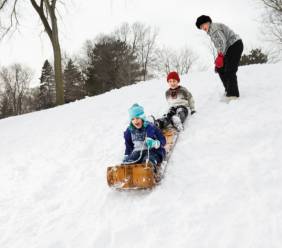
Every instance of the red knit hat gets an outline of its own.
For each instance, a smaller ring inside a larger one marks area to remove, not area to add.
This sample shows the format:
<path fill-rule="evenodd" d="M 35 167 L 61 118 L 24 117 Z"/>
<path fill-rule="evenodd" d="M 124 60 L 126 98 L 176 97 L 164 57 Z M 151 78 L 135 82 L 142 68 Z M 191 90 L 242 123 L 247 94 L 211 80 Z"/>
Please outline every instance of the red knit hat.
<path fill-rule="evenodd" d="M 177 72 L 174 71 L 170 72 L 167 76 L 167 81 L 171 80 L 169 79 L 174 79 L 179 82 L 180 82 L 180 78 Z"/>

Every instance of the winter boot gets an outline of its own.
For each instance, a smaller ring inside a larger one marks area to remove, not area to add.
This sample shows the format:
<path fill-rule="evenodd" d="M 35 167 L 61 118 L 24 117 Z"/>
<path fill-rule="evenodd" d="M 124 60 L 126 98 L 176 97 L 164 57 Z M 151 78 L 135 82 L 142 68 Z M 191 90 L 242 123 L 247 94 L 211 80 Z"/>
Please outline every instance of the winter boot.
<path fill-rule="evenodd" d="M 161 124 L 159 121 L 160 120 L 158 120 L 152 115 L 151 115 L 147 117 L 147 120 L 152 123 L 157 127 L 160 128 Z"/>
<path fill-rule="evenodd" d="M 172 115 L 172 122 L 173 126 L 178 130 L 176 131 L 180 131 L 179 132 L 184 130 L 184 128 L 180 118 L 178 115 L 174 115 L 173 117 Z"/>
<path fill-rule="evenodd" d="M 227 96 L 223 98 L 220 100 L 222 102 L 229 103 L 234 100 L 238 100 L 239 98 L 240 97 L 232 96 Z"/>
<path fill-rule="evenodd" d="M 163 129 L 167 127 L 170 123 L 169 119 L 165 116 L 161 117 L 163 118 L 155 119 L 154 121 L 154 125 L 160 129 L 162 130 Z"/>
<path fill-rule="evenodd" d="M 156 183 L 159 183 L 160 182 L 162 177 L 161 172 L 161 164 L 155 164 L 153 165 L 154 171 L 154 178 Z"/>
<path fill-rule="evenodd" d="M 226 97 L 229 101 L 232 100 L 236 100 L 240 98 L 236 96 L 226 96 Z"/>

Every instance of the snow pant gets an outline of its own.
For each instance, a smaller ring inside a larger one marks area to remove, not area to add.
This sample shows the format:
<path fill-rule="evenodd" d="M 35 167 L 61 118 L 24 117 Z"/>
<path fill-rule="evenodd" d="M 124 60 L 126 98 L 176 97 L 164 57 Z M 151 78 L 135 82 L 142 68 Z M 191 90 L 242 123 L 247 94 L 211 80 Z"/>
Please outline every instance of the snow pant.
<path fill-rule="evenodd" d="M 183 124 L 188 115 L 188 111 L 187 107 L 180 105 L 181 106 L 171 107 L 169 110 L 167 114 L 163 115 L 163 117 L 158 119 L 155 121 L 157 125 L 160 129 L 162 129 L 166 127 L 171 124 L 172 124 L 172 117 L 175 115 L 179 116 L 180 119 Z"/>
<path fill-rule="evenodd" d="M 234 96 L 238 97 L 240 96 L 238 87 L 237 76 L 236 74 L 237 72 L 240 60 L 243 50 L 243 43 L 241 39 L 237 41 L 234 44 L 229 47 L 224 58 L 224 66 L 221 68 L 217 69 L 217 71 L 224 86 L 227 98 L 229 96 Z"/>
<path fill-rule="evenodd" d="M 134 151 L 129 155 L 127 157 L 123 162 L 128 163 L 145 163 L 148 157 L 148 149 L 141 151 Z M 155 151 L 151 149 L 149 152 L 149 162 L 151 162 L 151 164 L 156 165 L 162 162 L 162 157 Z"/>

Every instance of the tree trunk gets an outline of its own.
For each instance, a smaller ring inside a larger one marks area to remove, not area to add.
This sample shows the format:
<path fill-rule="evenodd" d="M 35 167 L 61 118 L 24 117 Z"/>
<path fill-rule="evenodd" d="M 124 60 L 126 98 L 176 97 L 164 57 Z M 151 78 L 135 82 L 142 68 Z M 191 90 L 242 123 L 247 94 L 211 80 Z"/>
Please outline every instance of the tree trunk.
<path fill-rule="evenodd" d="M 55 81 L 56 85 L 56 104 L 59 105 L 64 104 L 64 88 L 63 77 L 61 57 L 61 52 L 59 40 L 58 35 L 58 30 L 56 14 L 55 15 L 56 7 L 56 0 L 52 0 L 51 4 L 48 0 L 40 0 L 40 4 L 38 5 L 35 0 L 30 0 L 32 5 L 37 12 L 45 28 L 46 33 L 47 33 L 51 42 L 53 48 L 54 62 Z M 48 16 L 50 17 L 51 25 L 51 27 L 48 21 Z M 44 2 L 46 9 L 47 13 L 44 13 Z"/>
<path fill-rule="evenodd" d="M 62 71 L 61 52 L 58 36 L 57 21 L 55 16 L 52 16 L 52 37 L 51 41 L 53 49 L 54 57 L 54 70 L 55 74 L 56 90 L 56 104 L 59 105 L 64 104 L 64 85 Z"/>

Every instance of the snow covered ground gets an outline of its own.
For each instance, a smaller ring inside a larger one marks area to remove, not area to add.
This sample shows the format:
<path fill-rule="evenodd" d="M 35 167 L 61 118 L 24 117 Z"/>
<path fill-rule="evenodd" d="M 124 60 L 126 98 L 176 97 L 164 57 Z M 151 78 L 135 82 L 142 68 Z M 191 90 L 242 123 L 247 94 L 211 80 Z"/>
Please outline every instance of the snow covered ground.
<path fill-rule="evenodd" d="M 228 104 L 220 101 L 224 91 L 217 75 L 211 72 L 193 73 L 182 77 L 182 82 L 194 95 L 197 113 L 188 120 L 176 146 L 167 169 L 166 177 L 160 186 L 151 191 L 127 192 L 119 192 L 109 189 L 106 182 L 106 168 L 110 165 L 118 164 L 123 155 L 123 133 L 128 123 L 127 109 L 136 102 L 144 106 L 147 114 L 161 115 L 167 108 L 163 92 L 168 88 L 165 79 L 148 81 L 53 109 L 6 119 L 0 120 L 0 248 L 7 248 L 138 248 L 152 248 L 156 247 L 169 248 L 246 248 L 282 248 L 282 156 L 281 152 L 282 140 L 282 89 L 281 72 L 282 64 L 275 65 L 258 65 L 241 67 L 238 74 L 241 98 Z"/>

